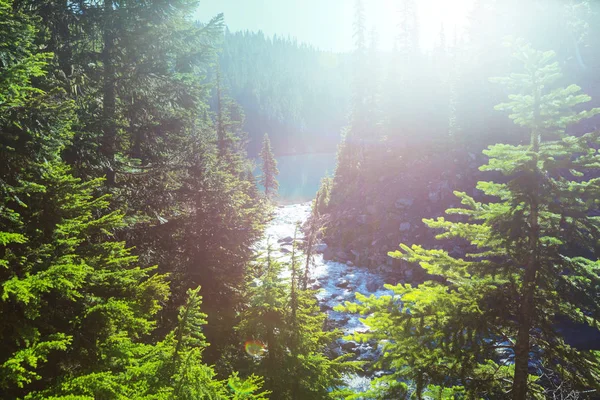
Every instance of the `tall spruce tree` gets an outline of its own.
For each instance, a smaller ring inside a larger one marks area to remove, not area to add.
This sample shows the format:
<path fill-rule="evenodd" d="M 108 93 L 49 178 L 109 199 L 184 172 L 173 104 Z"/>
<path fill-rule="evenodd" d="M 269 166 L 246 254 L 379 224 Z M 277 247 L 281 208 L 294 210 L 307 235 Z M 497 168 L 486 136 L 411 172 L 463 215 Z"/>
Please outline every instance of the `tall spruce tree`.
<path fill-rule="evenodd" d="M 268 134 L 265 133 L 262 148 L 260 154 L 262 161 L 262 167 L 260 179 L 260 184 L 264 186 L 265 195 L 269 200 L 276 196 L 279 185 L 276 179 L 276 177 L 279 173 L 277 166 L 277 162 L 271 148 L 270 140 Z"/>
<path fill-rule="evenodd" d="M 373 390 L 377 393 L 411 392 L 414 398 L 423 398 L 428 392 L 448 399 L 463 393 L 468 398 L 544 398 L 544 388 L 564 383 L 578 390 L 598 388 L 600 365 L 597 353 L 571 347 L 560 324 L 566 321 L 596 327 L 600 317 L 598 300 L 592 295 L 600 283 L 597 256 L 600 221 L 591 211 L 598 207 L 599 182 L 596 176 L 600 163 L 598 131 L 575 137 L 565 132 L 568 126 L 600 113 L 599 109 L 575 111 L 591 99 L 576 86 L 555 87 L 561 75 L 553 53 L 536 51 L 521 41 L 514 41 L 514 55 L 523 68 L 507 77 L 494 80 L 517 92 L 509 96 L 510 102 L 498 105 L 497 110 L 507 110 L 515 123 L 529 132 L 530 145 L 494 145 L 484 152 L 489 158 L 488 164 L 481 167 L 482 171 L 498 171 L 504 178 L 499 182 L 479 182 L 477 188 L 493 201 L 481 202 L 464 193 L 456 193 L 464 207 L 446 210 L 448 214 L 462 216 L 456 223 L 445 219 L 423 220 L 429 227 L 443 230 L 438 239 L 460 239 L 466 242 L 464 256 L 457 257 L 444 250 L 427 250 L 418 245 L 404 246 L 391 256 L 419 263 L 428 273 L 439 278 L 419 285 L 385 285 L 394 294 L 378 298 L 358 295 L 359 304 L 347 303 L 342 309 L 368 315 L 364 322 L 372 328 L 371 333 L 354 335 L 359 341 L 373 338 L 380 341 L 384 354 L 378 365 L 394 372 L 377 380 Z M 408 387 L 399 381 L 407 379 L 412 383 Z"/>
<path fill-rule="evenodd" d="M 348 126 L 344 129 L 341 142 L 338 147 L 336 168 L 331 195 L 332 202 L 336 204 L 342 204 L 350 198 L 349 194 L 353 193 L 357 187 L 360 174 L 361 150 L 364 145 L 364 141 L 368 134 L 368 123 L 369 118 L 366 103 L 370 98 L 367 83 L 371 81 L 368 72 L 365 13 L 363 0 L 356 0 L 354 8 L 353 35 L 355 46 L 353 54 L 353 76 L 351 112 Z"/>

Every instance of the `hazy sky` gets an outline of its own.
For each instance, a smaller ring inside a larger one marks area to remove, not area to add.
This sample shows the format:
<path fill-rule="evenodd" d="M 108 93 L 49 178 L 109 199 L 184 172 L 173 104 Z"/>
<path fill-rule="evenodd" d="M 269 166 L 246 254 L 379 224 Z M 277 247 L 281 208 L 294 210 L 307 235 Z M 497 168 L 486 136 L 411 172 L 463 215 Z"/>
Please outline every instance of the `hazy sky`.
<path fill-rule="evenodd" d="M 194 17 L 202 21 L 206 21 L 220 12 L 224 13 L 226 23 L 231 31 L 246 30 L 256 31 L 261 30 L 268 35 L 274 34 L 295 37 L 298 41 L 308 43 L 325 50 L 348 51 L 353 48 L 352 27 L 355 0 L 202 0 Z M 456 27 L 460 33 L 467 20 L 467 15 L 474 0 L 416 0 L 421 28 L 422 45 L 427 48 L 432 47 L 439 35 L 440 28 L 443 24 L 448 37 L 452 38 Z M 393 40 L 398 31 L 397 27 L 399 18 L 397 8 L 398 0 L 364 0 L 368 31 L 375 27 L 378 33 L 380 48 L 391 49 Z"/>

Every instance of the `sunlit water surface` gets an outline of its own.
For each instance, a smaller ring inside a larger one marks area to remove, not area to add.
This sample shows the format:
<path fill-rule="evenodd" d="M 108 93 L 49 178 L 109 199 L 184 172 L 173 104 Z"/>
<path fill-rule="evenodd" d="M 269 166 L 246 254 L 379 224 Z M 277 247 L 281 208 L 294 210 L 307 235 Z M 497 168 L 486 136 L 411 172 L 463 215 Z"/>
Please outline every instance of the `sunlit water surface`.
<path fill-rule="evenodd" d="M 325 176 L 332 176 L 335 170 L 336 158 L 335 154 L 331 153 L 324 153 L 322 154 L 313 154 L 291 155 L 277 157 L 279 174 L 277 177 L 279 184 L 278 196 L 277 200 L 279 204 L 293 204 L 306 202 L 314 198 L 320 184 L 320 180 Z M 260 165 L 260 160 L 256 160 L 257 166 L 255 173 L 257 177 L 261 174 Z"/>
<path fill-rule="evenodd" d="M 356 292 L 379 295 L 391 293 L 383 288 L 383 281 L 381 277 L 365 268 L 324 260 L 322 254 L 316 254 L 310 270 L 311 286 L 320 290 L 317 296 L 322 309 L 326 310 L 329 319 L 336 321 L 346 335 L 358 331 L 364 331 L 368 329 L 360 320 L 358 315 L 337 312 L 332 309 L 337 305 L 348 300 L 354 300 Z M 281 206 L 276 209 L 274 217 L 267 227 L 264 238 L 257 245 L 257 252 L 266 249 L 267 240 L 275 251 L 272 255 L 285 262 L 290 260 L 289 253 L 282 252 L 282 245 L 278 241 L 287 237 L 294 237 L 296 222 L 303 222 L 308 218 L 310 211 L 310 202 Z M 347 386 L 356 391 L 363 391 L 368 388 L 371 380 L 370 376 L 351 375 L 346 377 Z M 356 344 L 357 360 L 369 360 L 377 357 L 376 351 L 370 344 Z M 283 272 L 283 277 L 289 278 L 289 271 Z"/>

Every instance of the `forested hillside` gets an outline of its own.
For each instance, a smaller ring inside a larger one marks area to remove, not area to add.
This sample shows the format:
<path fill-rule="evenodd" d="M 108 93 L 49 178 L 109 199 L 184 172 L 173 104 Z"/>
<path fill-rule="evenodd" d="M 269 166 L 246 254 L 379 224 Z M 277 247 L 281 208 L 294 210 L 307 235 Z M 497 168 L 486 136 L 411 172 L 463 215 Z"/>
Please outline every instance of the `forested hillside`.
<path fill-rule="evenodd" d="M 334 152 L 340 137 L 340 130 L 346 124 L 351 89 L 347 84 L 352 75 L 349 55 L 322 51 L 283 37 L 266 37 L 262 33 L 242 32 L 232 33 L 226 30 L 219 62 L 224 80 L 232 97 L 247 111 L 245 128 L 249 134 L 250 141 L 248 149 L 251 155 L 257 155 L 264 132 L 272 133 L 272 141 L 276 155 L 301 153 Z"/>

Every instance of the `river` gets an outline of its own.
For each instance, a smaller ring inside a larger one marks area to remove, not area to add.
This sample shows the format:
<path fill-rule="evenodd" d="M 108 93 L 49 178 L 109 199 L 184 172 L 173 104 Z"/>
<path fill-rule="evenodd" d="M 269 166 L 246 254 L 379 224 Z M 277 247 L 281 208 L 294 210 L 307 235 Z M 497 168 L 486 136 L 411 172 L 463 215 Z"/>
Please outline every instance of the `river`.
<path fill-rule="evenodd" d="M 390 293 L 383 288 L 383 281 L 381 277 L 367 269 L 336 262 L 323 260 L 323 254 L 317 253 L 314 258 L 310 271 L 311 288 L 319 290 L 317 297 L 321 308 L 326 313 L 331 324 L 340 328 L 346 335 L 358 331 L 365 331 L 369 328 L 362 323 L 357 315 L 337 312 L 332 309 L 337 305 L 348 300 L 354 300 L 356 292 L 379 295 Z M 289 261 L 290 257 L 286 252 L 285 246 L 278 242 L 283 239 L 293 237 L 296 223 L 306 221 L 310 213 L 310 202 L 297 204 L 281 205 L 275 210 L 274 217 L 266 229 L 264 238 L 258 245 L 258 250 L 265 249 L 268 241 L 272 246 L 276 244 L 274 255 L 284 262 Z M 358 360 L 372 360 L 378 356 L 376 349 L 370 344 L 366 343 L 362 344 L 340 340 L 337 344 L 340 354 L 343 345 L 345 351 L 351 351 L 355 353 Z M 349 387 L 358 392 L 364 391 L 369 387 L 372 377 L 365 374 L 348 376 L 345 379 Z"/>
<path fill-rule="evenodd" d="M 290 155 L 276 157 L 278 164 L 279 174 L 277 177 L 279 184 L 278 196 L 277 200 L 279 204 L 296 204 L 309 201 L 314 198 L 319 187 L 320 181 L 324 176 L 332 176 L 335 170 L 336 158 L 334 153 L 321 153 L 319 154 L 312 154 Z M 257 167 L 254 174 L 258 177 L 260 174 L 260 159 L 255 160 Z"/>

